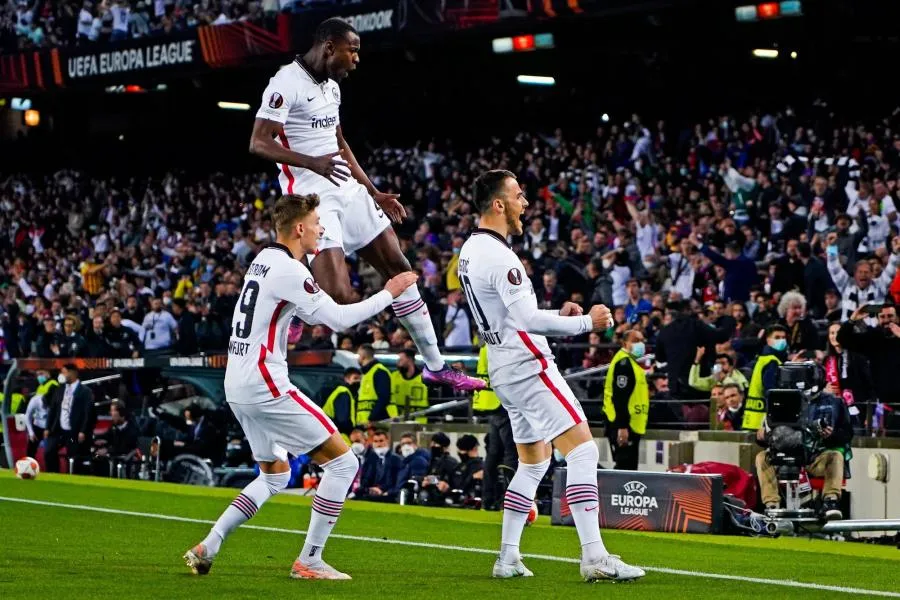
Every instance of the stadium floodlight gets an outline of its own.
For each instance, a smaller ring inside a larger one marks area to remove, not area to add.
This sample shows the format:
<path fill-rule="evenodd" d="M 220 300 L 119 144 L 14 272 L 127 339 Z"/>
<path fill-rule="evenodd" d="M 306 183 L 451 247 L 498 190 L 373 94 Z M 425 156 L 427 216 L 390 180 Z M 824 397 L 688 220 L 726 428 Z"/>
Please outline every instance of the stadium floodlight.
<path fill-rule="evenodd" d="M 753 49 L 752 53 L 754 57 L 760 58 L 773 59 L 778 58 L 779 54 L 778 49 L 764 49 L 756 48 L 758 49 Z"/>
<path fill-rule="evenodd" d="M 27 98 L 12 97 L 10 107 L 13 110 L 22 111 L 26 111 L 32 108 L 32 99 Z"/>
<path fill-rule="evenodd" d="M 552 86 L 556 84 L 555 78 L 548 76 L 526 75 L 518 75 L 517 80 L 520 84 L 527 85 Z"/>
<path fill-rule="evenodd" d="M 610 119 L 608 113 L 603 113 L 601 116 L 601 121 L 605 123 L 609 121 Z"/>
<path fill-rule="evenodd" d="M 217 104 L 219 108 L 227 110 L 236 110 L 247 111 L 251 108 L 250 104 L 237 102 L 219 101 Z"/>
<path fill-rule="evenodd" d="M 791 59 L 797 59 L 798 55 L 799 54 L 795 51 L 792 51 L 790 54 Z"/>
<path fill-rule="evenodd" d="M 757 11 L 755 5 L 743 5 L 735 8 L 735 17 L 738 22 L 752 22 L 757 20 Z"/>
<path fill-rule="evenodd" d="M 803 13 L 801 0 L 785 0 L 780 2 L 779 8 L 782 16 L 802 16 Z"/>
<path fill-rule="evenodd" d="M 40 123 L 40 115 L 39 111 L 33 109 L 29 109 L 24 112 L 24 121 L 27 127 L 37 127 Z"/>

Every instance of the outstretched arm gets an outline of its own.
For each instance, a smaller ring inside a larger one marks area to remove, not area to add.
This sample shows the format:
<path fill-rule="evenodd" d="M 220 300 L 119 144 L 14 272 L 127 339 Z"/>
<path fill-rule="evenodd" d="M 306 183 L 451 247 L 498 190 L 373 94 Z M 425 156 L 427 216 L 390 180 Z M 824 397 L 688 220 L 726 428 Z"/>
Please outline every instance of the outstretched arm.
<path fill-rule="evenodd" d="M 533 294 L 528 294 L 512 304 L 508 308 L 515 321 L 522 330 L 539 335 L 552 336 L 571 336 L 589 332 L 593 327 L 590 315 L 574 316 L 562 316 L 555 311 L 543 311 L 538 308 L 536 298 Z"/>
<path fill-rule="evenodd" d="M 359 164 L 342 133 L 342 128 L 338 124 L 336 131 L 338 145 L 341 150 L 341 155 L 349 164 L 350 173 L 360 184 L 364 186 L 375 201 L 393 221 L 400 222 L 406 215 L 405 209 L 399 201 L 399 195 L 380 192 L 373 184 Z"/>

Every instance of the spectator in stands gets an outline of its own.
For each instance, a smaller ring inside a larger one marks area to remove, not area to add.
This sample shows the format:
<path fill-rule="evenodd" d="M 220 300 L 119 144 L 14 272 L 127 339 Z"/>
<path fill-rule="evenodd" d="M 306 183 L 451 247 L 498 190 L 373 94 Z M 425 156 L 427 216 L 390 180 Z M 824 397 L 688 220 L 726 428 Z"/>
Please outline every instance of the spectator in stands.
<path fill-rule="evenodd" d="M 840 248 L 835 232 L 828 234 L 828 268 L 833 281 L 842 295 L 842 307 L 844 314 L 842 320 L 846 320 L 861 306 L 868 304 L 878 304 L 883 302 L 887 296 L 888 289 L 900 264 L 900 236 L 895 236 L 891 243 L 892 253 L 888 265 L 877 279 L 874 279 L 870 264 L 866 261 L 861 260 L 856 262 L 854 266 L 854 275 L 852 280 L 841 264 L 840 257 L 846 255 L 838 254 Z"/>
<path fill-rule="evenodd" d="M 465 504 L 468 498 L 473 498 L 480 491 L 483 474 L 483 461 L 478 455 L 479 442 L 472 434 L 466 434 L 459 437 L 457 441 L 457 453 L 459 460 L 449 474 L 445 473 L 433 477 L 423 489 L 420 495 L 420 503 L 433 506 L 444 506 L 448 504 Z"/>
<path fill-rule="evenodd" d="M 312 336 L 309 345 L 309 349 L 314 350 L 333 350 L 334 348 L 328 329 L 323 325 L 317 324 L 312 327 Z"/>
<path fill-rule="evenodd" d="M 674 319 L 661 330 L 657 338 L 656 360 L 667 373 L 672 397 L 683 400 L 695 400 L 706 397 L 702 391 L 692 388 L 689 382 L 692 360 L 698 347 L 708 347 L 728 341 L 733 331 L 711 327 L 701 321 L 691 310 L 690 306 L 686 301 L 672 304 L 672 310 L 676 313 Z M 701 375 L 707 371 L 708 367 L 701 370 Z"/>
<path fill-rule="evenodd" d="M 803 352 L 806 358 L 815 359 L 815 352 L 822 349 L 817 328 L 810 318 L 806 314 L 806 297 L 798 292 L 790 291 L 782 296 L 777 309 L 780 318 L 778 322 L 788 330 L 788 351 L 793 354 Z"/>
<path fill-rule="evenodd" d="M 390 348 L 387 338 L 387 334 L 383 326 L 373 325 L 369 329 L 369 334 L 373 337 L 372 347 L 376 350 L 384 351 Z"/>
<path fill-rule="evenodd" d="M 181 298 L 173 299 L 172 306 L 172 314 L 177 324 L 175 351 L 179 356 L 190 356 L 198 353 L 199 349 L 198 339 L 196 333 L 196 319 L 193 310 L 193 304 L 188 305 L 186 301 Z"/>
<path fill-rule="evenodd" d="M 462 290 L 458 288 L 448 292 L 444 311 L 443 328 L 444 348 L 467 348 L 472 346 L 472 335 L 470 318 L 462 299 Z"/>
<path fill-rule="evenodd" d="M 36 345 L 37 357 L 42 358 L 56 358 L 62 356 L 61 349 L 63 340 L 62 336 L 57 330 L 57 325 L 54 319 L 48 317 L 43 320 L 43 330 L 37 337 Z"/>
<path fill-rule="evenodd" d="M 812 318 L 821 319 L 825 317 L 827 312 L 826 299 L 826 291 L 834 286 L 825 264 L 817 257 L 813 255 L 810 243 L 802 241 L 798 246 L 799 259 L 804 264 L 803 279 L 803 293 L 808 302 L 808 311 Z"/>
<path fill-rule="evenodd" d="M 831 288 L 825 291 L 825 310 L 824 319 L 829 322 L 842 321 L 843 317 L 843 312 L 841 295 L 835 288 Z"/>
<path fill-rule="evenodd" d="M 403 468 L 403 461 L 401 457 L 391 451 L 390 434 L 385 430 L 376 430 L 372 438 L 372 445 L 366 452 L 363 461 L 359 487 L 357 491 L 357 499 L 384 502 L 394 502 L 400 490 L 406 482 L 399 479 Z"/>
<path fill-rule="evenodd" d="M 423 483 L 423 488 L 435 485 L 438 480 L 449 480 L 458 463 L 458 461 L 449 454 L 450 440 L 448 436 L 442 432 L 438 432 L 431 437 L 430 448 L 431 461 L 429 467 L 428 475 Z"/>
<path fill-rule="evenodd" d="M 638 320 L 638 316 L 643 313 L 649 313 L 652 309 L 652 304 L 641 296 L 639 284 L 636 279 L 630 279 L 626 285 L 627 301 L 625 305 L 625 318 L 628 323 L 634 323 Z"/>
<path fill-rule="evenodd" d="M 38 385 L 26 408 L 25 415 L 25 423 L 28 435 L 27 456 L 35 457 L 40 443 L 44 440 L 44 433 L 48 426 L 48 421 L 59 382 L 51 376 L 50 370 L 44 369 L 38 369 L 35 373 Z"/>
<path fill-rule="evenodd" d="M 542 286 L 536 291 L 538 303 L 541 309 L 559 309 L 566 300 L 567 295 L 563 289 L 557 284 L 557 276 L 555 272 L 549 270 L 544 272 L 542 282 Z"/>
<path fill-rule="evenodd" d="M 99 475 L 107 475 L 109 471 L 109 461 L 120 457 L 124 457 L 134 451 L 138 446 L 139 429 L 133 421 L 124 403 L 115 400 L 110 406 L 111 425 L 106 431 L 98 435 L 94 441 L 94 474 Z"/>
<path fill-rule="evenodd" d="M 86 333 L 85 340 L 88 357 L 110 357 L 113 355 L 112 350 L 107 344 L 103 317 L 98 315 L 93 317 L 91 321 L 92 325 L 90 330 Z"/>
<path fill-rule="evenodd" d="M 105 330 L 105 341 L 110 351 L 109 356 L 113 358 L 137 358 L 140 354 L 141 345 L 136 333 L 123 325 L 122 313 L 118 310 L 114 310 L 110 313 L 109 322 Z"/>
<path fill-rule="evenodd" d="M 799 241 L 796 239 L 788 239 L 785 243 L 785 254 L 774 261 L 774 267 L 775 271 L 771 284 L 771 293 L 782 293 L 792 290 L 801 285 L 804 280 L 804 275 L 805 267 L 801 259 L 799 251 Z"/>
<path fill-rule="evenodd" d="M 828 325 L 827 336 L 828 341 L 826 355 L 823 362 L 825 373 L 826 392 L 843 399 L 855 427 L 861 425 L 860 407 L 866 408 L 874 394 L 872 383 L 872 375 L 868 359 L 860 353 L 850 351 L 842 347 L 838 337 L 842 325 L 838 322 L 833 322 Z"/>
<path fill-rule="evenodd" d="M 84 337 L 78 333 L 78 323 L 75 317 L 65 317 L 63 324 L 63 335 L 59 347 L 60 352 L 58 356 L 67 358 L 78 357 L 83 357 L 88 355 L 88 350 L 86 341 Z"/>
<path fill-rule="evenodd" d="M 739 370 L 735 369 L 733 356 L 721 352 L 717 356 L 710 376 L 700 377 L 700 363 L 706 352 L 705 348 L 701 347 L 696 350 L 695 359 L 689 374 L 689 383 L 692 387 L 701 391 L 710 391 L 715 384 L 727 385 L 733 384 L 738 386 L 743 391 L 747 389 L 749 384 L 745 376 Z"/>
<path fill-rule="evenodd" d="M 214 421 L 199 404 L 191 404 L 184 408 L 181 417 L 162 410 L 156 412 L 160 420 L 180 433 L 177 439 L 171 439 L 166 435 L 163 440 L 162 457 L 167 460 L 182 454 L 191 454 L 204 459 L 218 460 L 224 450 L 220 433 Z"/>
<path fill-rule="evenodd" d="M 59 449 L 64 448 L 69 459 L 74 459 L 73 469 L 77 472 L 80 468 L 80 459 L 87 455 L 90 447 L 94 423 L 93 394 L 89 388 L 80 382 L 78 368 L 72 363 L 67 363 L 61 371 L 60 385 L 55 391 L 52 409 L 44 435 L 46 441 L 45 452 L 45 464 L 47 472 L 59 472 Z"/>
<path fill-rule="evenodd" d="M 749 299 L 751 287 L 757 283 L 758 279 L 756 268 L 754 261 L 746 257 L 741 253 L 740 246 L 735 242 L 730 242 L 725 245 L 724 256 L 716 252 L 697 237 L 691 235 L 690 239 L 701 252 L 715 264 L 722 266 L 725 270 L 725 274 L 723 290 L 723 298 L 727 301 L 736 301 L 743 302 Z"/>
<path fill-rule="evenodd" d="M 418 447 L 414 433 L 406 432 L 400 436 L 399 453 L 403 461 L 403 466 L 398 478 L 402 485 L 411 480 L 415 480 L 420 483 L 424 477 L 428 472 L 430 464 L 430 456 L 427 450 Z"/>
<path fill-rule="evenodd" d="M 743 391 L 740 386 L 734 383 L 728 383 L 723 386 L 722 395 L 724 406 L 717 410 L 717 420 L 722 425 L 725 430 L 734 431 L 740 431 L 742 426 L 743 416 Z"/>
<path fill-rule="evenodd" d="M 178 324 L 170 312 L 163 310 L 162 297 L 153 297 L 150 302 L 151 312 L 145 316 L 142 325 L 144 331 L 143 344 L 147 355 L 158 355 L 170 353 L 177 338 Z"/>
<path fill-rule="evenodd" d="M 868 327 L 865 322 L 868 309 L 864 306 L 857 309 L 838 331 L 837 340 L 841 348 L 852 352 L 856 352 L 868 358 L 871 365 L 872 379 L 875 395 L 879 401 L 900 410 L 900 388 L 897 384 L 897 375 L 900 371 L 900 325 L 898 321 L 896 305 L 882 305 L 878 315 L 878 327 Z M 871 425 L 875 430 L 879 428 Z"/>

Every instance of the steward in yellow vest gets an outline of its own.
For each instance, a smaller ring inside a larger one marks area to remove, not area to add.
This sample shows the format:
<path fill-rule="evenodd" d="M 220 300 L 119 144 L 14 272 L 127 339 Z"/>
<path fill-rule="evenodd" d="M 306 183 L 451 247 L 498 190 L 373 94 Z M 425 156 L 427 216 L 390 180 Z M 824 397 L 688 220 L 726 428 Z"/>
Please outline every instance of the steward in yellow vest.
<path fill-rule="evenodd" d="M 389 369 L 375 360 L 373 347 L 367 343 L 359 347 L 357 352 L 361 368 L 362 376 L 360 384 L 359 395 L 357 400 L 356 423 L 362 425 L 396 416 L 396 407 L 391 406 L 391 377 Z"/>
<path fill-rule="evenodd" d="M 473 401 L 473 411 L 479 415 L 487 415 L 497 411 L 500 407 L 500 400 L 490 386 L 490 381 L 488 368 L 487 349 L 486 344 L 481 347 L 477 364 L 476 376 L 486 382 L 487 386 L 483 389 L 474 392 Z"/>
<path fill-rule="evenodd" d="M 607 372 L 604 391 L 603 411 L 608 421 L 607 433 L 616 468 L 622 470 L 637 470 L 640 437 L 645 433 L 649 412 L 649 390 L 644 370 L 636 361 L 645 355 L 645 346 L 642 332 L 633 330 L 626 333 L 623 347 L 614 356 Z"/>
<path fill-rule="evenodd" d="M 406 349 L 399 353 L 397 363 L 397 370 L 391 373 L 391 405 L 397 410 L 397 415 L 401 416 L 428 408 L 428 389 L 422 378 L 421 371 L 415 366 L 415 351 Z M 418 423 L 427 423 L 427 417 L 423 416 L 412 419 Z"/>
<path fill-rule="evenodd" d="M 347 444 L 350 444 L 349 434 L 356 425 L 357 401 L 361 376 L 361 371 L 353 366 L 345 370 L 343 382 L 336 387 L 328 396 L 323 406 L 323 410 L 332 420 Z"/>
<path fill-rule="evenodd" d="M 744 415 L 741 429 L 749 431 L 756 431 L 761 428 L 767 412 L 766 392 L 777 387 L 778 368 L 787 358 L 787 329 L 781 325 L 772 325 L 766 331 L 766 344 L 757 360 L 752 373 L 744 407 Z"/>

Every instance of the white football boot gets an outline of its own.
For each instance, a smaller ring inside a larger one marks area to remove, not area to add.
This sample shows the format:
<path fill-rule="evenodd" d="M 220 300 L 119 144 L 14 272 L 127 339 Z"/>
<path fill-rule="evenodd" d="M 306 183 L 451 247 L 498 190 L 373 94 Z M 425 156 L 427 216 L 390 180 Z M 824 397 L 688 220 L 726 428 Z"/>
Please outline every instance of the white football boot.
<path fill-rule="evenodd" d="M 493 578 L 531 577 L 535 575 L 519 560 L 514 564 L 510 564 L 502 563 L 498 557 L 494 564 L 492 575 Z"/>
<path fill-rule="evenodd" d="M 618 555 L 609 555 L 601 559 L 592 563 L 582 563 L 580 569 L 581 575 L 584 577 L 585 581 L 592 582 L 604 580 L 619 581 L 632 581 L 645 576 L 645 572 L 641 569 L 624 563 Z"/>
<path fill-rule="evenodd" d="M 316 565 L 312 566 L 305 565 L 298 560 L 293 563 L 290 575 L 292 579 L 317 579 L 340 580 L 352 580 L 351 576 L 335 569 L 323 561 Z"/>

